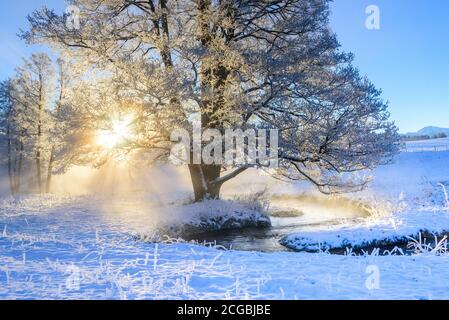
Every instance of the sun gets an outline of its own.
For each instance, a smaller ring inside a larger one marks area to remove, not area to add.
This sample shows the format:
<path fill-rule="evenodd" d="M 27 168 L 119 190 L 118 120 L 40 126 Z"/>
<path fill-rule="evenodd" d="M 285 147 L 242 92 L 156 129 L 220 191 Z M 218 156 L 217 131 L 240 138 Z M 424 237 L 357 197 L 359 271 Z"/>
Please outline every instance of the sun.
<path fill-rule="evenodd" d="M 131 126 L 133 119 L 133 115 L 128 115 L 118 119 L 111 119 L 110 130 L 100 130 L 97 134 L 96 143 L 100 146 L 107 149 L 112 149 L 124 144 L 131 139 L 134 135 Z"/>

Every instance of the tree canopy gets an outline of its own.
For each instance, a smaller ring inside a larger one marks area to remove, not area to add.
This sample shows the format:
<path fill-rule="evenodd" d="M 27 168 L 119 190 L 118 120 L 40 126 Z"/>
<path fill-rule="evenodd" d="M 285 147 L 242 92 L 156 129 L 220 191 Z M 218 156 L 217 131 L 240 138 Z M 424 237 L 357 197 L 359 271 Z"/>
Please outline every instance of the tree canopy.
<path fill-rule="evenodd" d="M 272 174 L 290 179 L 310 181 L 322 191 L 328 193 L 359 190 L 367 183 L 366 177 L 354 174 L 391 160 L 398 150 L 400 141 L 396 126 L 389 118 L 388 106 L 378 89 L 352 65 L 353 55 L 342 51 L 335 35 L 329 27 L 329 8 L 327 0 L 121 0 L 74 0 L 68 2 L 79 9 L 79 29 L 67 23 L 68 15 L 59 15 L 46 7 L 28 16 L 30 29 L 22 33 L 22 37 L 31 43 L 48 43 L 63 56 L 69 58 L 82 72 L 93 72 L 104 81 L 91 81 L 96 96 L 113 89 L 117 97 L 139 109 L 138 139 L 127 144 L 128 148 L 160 151 L 156 159 L 167 158 L 171 132 L 180 126 L 192 132 L 192 117 L 196 114 L 200 115 L 202 129 L 253 128 L 279 130 L 279 168 Z M 196 200 L 208 197 L 218 197 L 222 184 L 252 166 L 245 165 L 232 168 L 221 164 L 189 164 Z"/>

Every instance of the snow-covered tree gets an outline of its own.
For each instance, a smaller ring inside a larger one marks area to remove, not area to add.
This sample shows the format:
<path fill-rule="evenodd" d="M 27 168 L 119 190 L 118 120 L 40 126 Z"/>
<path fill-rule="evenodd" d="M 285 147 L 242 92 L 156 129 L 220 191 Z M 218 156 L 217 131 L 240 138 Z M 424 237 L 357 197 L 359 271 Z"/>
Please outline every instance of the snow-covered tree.
<path fill-rule="evenodd" d="M 7 163 L 8 171 L 9 183 L 11 194 L 16 194 L 22 191 L 22 187 L 28 158 L 31 154 L 27 149 L 29 138 L 29 125 L 26 114 L 26 107 L 21 102 L 18 86 L 17 78 L 11 78 L 2 82 L 0 86 L 1 129 L 3 136 L 2 142 L 4 151 L 2 160 Z"/>
<path fill-rule="evenodd" d="M 129 114 L 133 114 L 138 111 L 132 104 L 123 102 L 110 78 L 101 79 L 95 78 L 93 79 L 84 79 L 77 81 L 70 87 L 59 112 L 59 119 L 64 128 L 65 140 L 71 140 L 70 144 L 65 152 L 65 157 L 69 156 L 70 160 L 69 164 L 101 166 L 111 158 L 120 157 L 135 147 L 130 146 L 131 141 L 125 141 L 127 137 L 126 131 L 136 122 L 135 118 L 130 118 Z M 133 135 L 132 141 L 134 144 L 137 138 Z M 115 132 L 117 130 L 123 130 L 123 132 Z M 118 136 L 123 133 L 124 136 Z"/>
<path fill-rule="evenodd" d="M 11 120 L 14 118 L 14 103 L 12 97 L 12 84 L 10 79 L 0 82 L 0 138 L 1 144 L 0 148 L 2 156 L 0 160 L 2 164 L 6 163 L 8 168 L 9 186 L 12 194 L 16 194 L 20 189 L 20 172 L 18 172 L 18 159 L 20 156 L 20 142 L 14 131 L 14 127 Z"/>
<path fill-rule="evenodd" d="M 399 139 L 395 125 L 390 121 L 386 103 L 381 98 L 381 93 L 351 65 L 352 55 L 341 51 L 336 37 L 329 28 L 329 0 L 146 0 L 73 0 L 68 2 L 79 8 L 80 28 L 66 22 L 68 17 L 45 8 L 29 15 L 30 29 L 21 36 L 29 41 L 47 43 L 86 64 L 90 64 L 112 75 L 129 97 L 145 107 L 148 136 L 134 147 L 153 149 L 169 141 L 169 133 L 178 126 L 192 130 L 192 114 L 200 113 L 202 129 L 251 128 L 279 129 L 279 169 L 276 174 L 292 179 L 308 180 L 324 192 L 352 191 L 362 187 L 368 182 L 365 178 L 355 178 L 352 173 L 373 167 L 391 159 L 398 149 Z M 189 164 L 196 201 L 208 197 L 218 197 L 223 184 L 246 170 L 250 165 L 229 168 L 219 164 L 208 165 L 204 164 Z"/>
<path fill-rule="evenodd" d="M 48 156 L 46 168 L 45 192 L 49 193 L 51 190 L 53 175 L 56 173 L 60 173 L 65 172 L 70 165 L 70 158 L 71 150 L 73 149 L 69 140 L 69 134 L 65 112 L 67 102 L 68 90 L 69 92 L 71 82 L 67 62 L 62 59 L 57 60 L 56 84 L 53 88 L 53 95 L 56 95 L 54 104 L 47 111 L 48 116 L 47 120 L 48 136 L 46 143 L 48 152 Z"/>
<path fill-rule="evenodd" d="M 28 60 L 24 60 L 24 65 L 18 68 L 16 74 L 10 81 L 3 91 L 4 95 L 8 97 L 8 102 L 10 107 L 7 119 L 8 141 L 10 176 L 15 176 L 16 180 L 12 185 L 11 190 L 15 193 L 20 192 L 21 180 L 25 165 L 34 162 L 34 170 L 29 170 L 34 172 L 36 188 L 40 192 L 44 192 L 43 179 L 43 172 L 47 165 L 47 160 L 49 152 L 48 136 L 51 123 L 49 116 L 49 112 L 52 106 L 53 82 L 53 69 L 51 59 L 45 54 L 35 54 Z"/>

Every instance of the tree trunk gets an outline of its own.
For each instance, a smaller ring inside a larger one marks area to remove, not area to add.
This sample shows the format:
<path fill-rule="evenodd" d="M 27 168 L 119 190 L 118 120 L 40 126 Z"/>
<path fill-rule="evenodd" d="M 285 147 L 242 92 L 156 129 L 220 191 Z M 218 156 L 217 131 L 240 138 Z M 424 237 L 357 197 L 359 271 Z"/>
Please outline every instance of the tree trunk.
<path fill-rule="evenodd" d="M 9 181 L 10 191 L 12 195 L 15 195 L 16 190 L 15 189 L 13 178 L 13 166 L 12 149 L 12 145 L 10 129 L 10 125 L 8 122 L 7 129 L 7 143 L 8 163 L 8 173 Z"/>
<path fill-rule="evenodd" d="M 18 155 L 19 158 L 18 163 L 16 177 L 16 184 L 15 182 L 16 193 L 19 193 L 21 188 L 21 183 L 23 164 L 23 158 L 24 146 L 22 141 L 20 141 L 20 147 Z"/>
<path fill-rule="evenodd" d="M 221 166 L 217 165 L 189 165 L 189 169 L 196 202 L 202 201 L 208 199 L 219 199 L 222 185 L 221 183 L 214 183 L 220 176 L 221 170 Z"/>
<path fill-rule="evenodd" d="M 36 174 L 37 182 L 39 193 L 42 193 L 42 181 L 41 164 L 41 153 L 39 149 L 36 154 Z"/>
<path fill-rule="evenodd" d="M 221 170 L 221 166 L 217 165 L 208 165 L 189 164 L 189 169 L 196 202 L 211 198 L 216 199 L 220 197 L 220 192 L 222 184 L 215 184 L 214 181 L 220 177 Z M 167 5 L 167 0 L 160 0 L 161 18 L 152 20 L 156 30 L 156 34 L 161 40 L 163 45 L 159 50 L 164 64 L 167 69 L 171 69 L 173 66 L 173 62 L 169 44 L 170 40 L 170 32 Z M 210 0 L 200 0 L 200 11 L 204 12 L 211 3 Z M 209 120 L 207 116 L 202 111 L 203 124 L 203 128 Z M 151 12 L 156 13 L 153 1 L 149 1 Z M 172 102 L 181 105 L 177 97 L 173 97 Z M 202 39 L 203 45 L 206 45 L 205 40 L 206 42 L 211 39 Z M 206 29 L 208 25 L 203 22 L 202 28 Z M 203 121 L 205 117 L 207 121 Z M 190 159 L 193 159 L 192 154 Z"/>
<path fill-rule="evenodd" d="M 37 140 L 36 161 L 36 170 L 38 189 L 40 194 L 42 194 L 43 190 L 42 179 L 41 164 L 42 150 L 41 142 L 42 144 L 42 111 L 43 107 L 42 88 L 42 78 L 40 81 L 41 85 L 40 90 L 40 94 L 38 110 L 38 117 L 37 136 Z"/>
<path fill-rule="evenodd" d="M 47 194 L 50 193 L 51 188 L 52 178 L 53 174 L 52 173 L 54 160 L 55 160 L 54 152 L 54 148 L 53 146 L 50 154 L 50 158 L 48 166 L 46 184 L 46 192 Z"/>

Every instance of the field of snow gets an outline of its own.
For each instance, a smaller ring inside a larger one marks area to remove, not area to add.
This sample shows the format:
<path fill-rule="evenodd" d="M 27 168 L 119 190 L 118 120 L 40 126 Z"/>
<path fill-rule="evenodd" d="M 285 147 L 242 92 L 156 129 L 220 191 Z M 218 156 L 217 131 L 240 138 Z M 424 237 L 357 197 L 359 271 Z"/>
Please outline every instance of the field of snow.
<path fill-rule="evenodd" d="M 383 256 L 369 255 L 364 257 L 338 256 L 326 254 L 290 253 L 269 253 L 223 251 L 198 245 L 178 243 L 153 245 L 133 240 L 133 231 L 138 230 L 140 218 L 132 213 L 120 215 L 103 214 L 95 210 L 95 199 L 88 198 L 44 199 L 29 198 L 12 203 L 3 203 L 0 224 L 4 226 L 0 243 L 0 298 L 5 299 L 165 299 L 336 299 L 373 299 L 390 298 L 437 299 L 449 297 L 448 285 L 449 279 L 447 258 L 434 256 Z M 379 287 L 369 279 L 379 273 Z M 125 202 L 123 210 L 128 210 Z"/>
<path fill-rule="evenodd" d="M 211 244 L 207 246 L 170 239 L 165 243 L 154 244 L 139 240 L 136 236 L 145 232 L 158 216 L 170 214 L 170 210 L 160 207 L 155 199 L 143 196 L 127 197 L 73 196 L 28 196 L 15 199 L 4 197 L 0 202 L 0 299 L 285 299 L 449 299 L 449 260 L 446 254 L 421 254 L 404 256 L 399 253 L 383 256 L 375 249 L 362 256 L 344 255 L 333 255 L 326 253 L 284 252 L 268 253 L 221 250 Z M 400 153 L 394 164 L 377 169 L 374 173 L 376 180 L 369 189 L 352 197 L 375 204 L 380 208 L 378 213 L 356 223 L 345 222 L 330 228 L 318 229 L 305 233 L 289 235 L 300 245 L 324 243 L 336 247 L 342 243 L 355 244 L 374 239 L 402 236 L 425 229 L 431 232 L 442 231 L 449 227 L 449 213 L 444 185 L 449 187 L 449 152 Z M 301 185 L 294 190 L 306 192 Z"/>
<path fill-rule="evenodd" d="M 413 152 L 436 151 L 449 151 L 449 138 L 442 138 L 438 139 L 433 139 L 416 141 L 412 141 L 406 142 L 405 147 L 405 151 L 408 152 Z"/>

